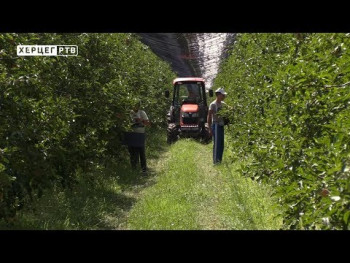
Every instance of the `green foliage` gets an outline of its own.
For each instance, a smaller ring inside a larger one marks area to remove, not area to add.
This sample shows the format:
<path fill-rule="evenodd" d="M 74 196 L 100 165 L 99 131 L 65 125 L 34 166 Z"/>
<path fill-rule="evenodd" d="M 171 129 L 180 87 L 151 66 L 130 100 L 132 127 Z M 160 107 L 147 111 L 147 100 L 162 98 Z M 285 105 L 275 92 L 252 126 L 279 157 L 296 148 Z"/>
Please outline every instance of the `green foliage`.
<path fill-rule="evenodd" d="M 71 187 L 76 180 L 76 172 L 78 168 L 84 173 L 88 172 L 98 164 L 106 162 L 112 158 L 117 161 L 125 161 L 125 152 L 122 147 L 122 133 L 129 128 L 130 103 L 135 99 L 143 101 L 143 106 L 154 126 L 161 126 L 165 120 L 166 100 L 157 100 L 175 76 L 169 65 L 162 61 L 132 34 L 33 34 L 8 34 L 0 34 L 0 207 L 0 218 L 11 219 L 25 203 L 41 196 L 44 190 L 54 186 L 58 181 L 65 187 Z M 19 45 L 78 45 L 79 55 L 75 57 L 17 57 L 15 48 Z"/>
<path fill-rule="evenodd" d="M 349 148 L 350 136 L 350 34 L 238 34 L 231 51 L 231 55 L 223 65 L 219 74 L 214 83 L 214 88 L 224 86 L 230 94 L 225 101 L 234 108 L 230 115 L 231 123 L 229 127 L 227 140 L 233 156 L 252 156 L 254 161 L 241 167 L 241 173 L 258 180 L 267 181 L 276 187 L 278 197 L 285 210 L 285 227 L 292 229 L 349 229 L 350 217 L 349 209 L 350 187 L 349 179 L 350 152 Z"/>

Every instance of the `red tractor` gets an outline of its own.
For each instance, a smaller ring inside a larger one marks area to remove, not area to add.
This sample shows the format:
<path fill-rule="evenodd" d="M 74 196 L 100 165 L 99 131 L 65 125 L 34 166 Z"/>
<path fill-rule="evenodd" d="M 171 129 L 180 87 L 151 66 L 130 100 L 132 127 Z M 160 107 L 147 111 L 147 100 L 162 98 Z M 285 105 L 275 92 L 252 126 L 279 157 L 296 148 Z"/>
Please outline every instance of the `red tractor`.
<path fill-rule="evenodd" d="M 197 138 L 206 143 L 210 142 L 209 129 L 207 122 L 208 107 L 205 86 L 205 82 L 204 78 L 190 77 L 184 78 L 177 78 L 173 80 L 173 90 L 172 103 L 167 114 L 168 127 L 167 130 L 167 142 L 170 144 L 174 142 L 179 138 L 184 137 L 188 137 Z M 170 97 L 170 93 L 167 89 L 164 94 L 168 98 Z M 209 96 L 213 97 L 213 91 L 209 89 Z"/>

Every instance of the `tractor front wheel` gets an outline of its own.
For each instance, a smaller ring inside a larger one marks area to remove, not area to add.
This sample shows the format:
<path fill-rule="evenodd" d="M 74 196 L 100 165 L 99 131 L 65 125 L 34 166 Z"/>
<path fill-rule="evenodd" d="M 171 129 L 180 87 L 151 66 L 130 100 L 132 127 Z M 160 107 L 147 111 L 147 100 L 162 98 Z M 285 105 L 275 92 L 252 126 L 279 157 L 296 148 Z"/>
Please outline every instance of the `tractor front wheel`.
<path fill-rule="evenodd" d="M 202 138 L 202 142 L 207 144 L 210 143 L 212 138 L 211 137 L 209 133 L 209 128 L 207 124 L 206 124 L 204 128 L 203 129 L 202 136 L 201 140 Z"/>
<path fill-rule="evenodd" d="M 170 144 L 171 144 L 177 141 L 178 137 L 176 125 L 174 124 L 169 124 L 168 128 L 167 129 L 167 143 Z"/>

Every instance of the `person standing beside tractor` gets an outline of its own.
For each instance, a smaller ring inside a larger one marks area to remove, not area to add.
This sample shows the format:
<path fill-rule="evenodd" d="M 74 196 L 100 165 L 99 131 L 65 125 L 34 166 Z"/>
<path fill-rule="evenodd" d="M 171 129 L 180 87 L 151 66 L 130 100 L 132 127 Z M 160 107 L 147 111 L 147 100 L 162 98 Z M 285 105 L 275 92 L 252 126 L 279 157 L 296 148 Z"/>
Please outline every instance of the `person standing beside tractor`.
<path fill-rule="evenodd" d="M 131 110 L 130 116 L 132 120 L 132 128 L 133 132 L 129 133 L 128 134 L 127 142 L 130 155 L 131 167 L 135 170 L 140 159 L 141 168 L 144 175 L 147 173 L 147 169 L 145 149 L 145 126 L 151 126 L 147 115 L 144 111 L 140 109 L 141 105 L 141 102 L 136 102 L 134 106 L 133 110 Z"/>
<path fill-rule="evenodd" d="M 213 101 L 209 106 L 209 108 L 207 120 L 209 128 L 209 132 L 210 136 L 213 136 L 213 160 L 214 164 L 221 163 L 223 155 L 224 145 L 224 127 L 225 123 L 223 117 L 219 116 L 218 113 L 226 104 L 223 100 L 227 94 L 222 87 L 215 91 L 216 96 L 216 100 Z"/>

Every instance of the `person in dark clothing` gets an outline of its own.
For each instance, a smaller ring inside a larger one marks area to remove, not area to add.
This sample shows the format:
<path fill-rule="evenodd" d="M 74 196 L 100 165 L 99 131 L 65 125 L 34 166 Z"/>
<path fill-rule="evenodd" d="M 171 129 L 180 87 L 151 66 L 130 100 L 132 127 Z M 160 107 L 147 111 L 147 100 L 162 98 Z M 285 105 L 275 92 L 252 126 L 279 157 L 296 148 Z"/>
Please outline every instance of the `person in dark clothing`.
<path fill-rule="evenodd" d="M 140 160 L 141 167 L 143 174 L 147 174 L 147 168 L 145 148 L 145 126 L 149 126 L 150 124 L 147 114 L 142 110 L 140 108 L 142 103 L 137 102 L 134 107 L 129 116 L 132 118 L 132 128 L 133 132 L 129 134 L 129 139 L 128 148 L 130 155 L 131 168 L 136 169 Z"/>

